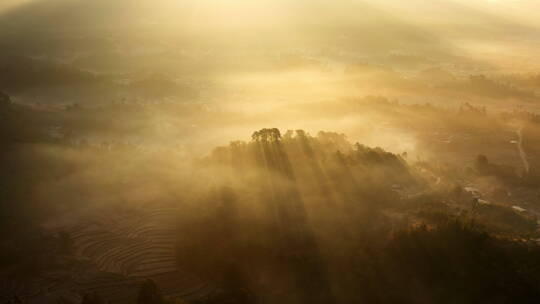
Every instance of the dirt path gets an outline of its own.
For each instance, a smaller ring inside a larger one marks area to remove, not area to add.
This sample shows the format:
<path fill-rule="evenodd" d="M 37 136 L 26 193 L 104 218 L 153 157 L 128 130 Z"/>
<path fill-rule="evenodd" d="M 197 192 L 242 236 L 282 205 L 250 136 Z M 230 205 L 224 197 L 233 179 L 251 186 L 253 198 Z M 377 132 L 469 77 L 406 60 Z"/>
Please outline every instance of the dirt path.
<path fill-rule="evenodd" d="M 525 173 L 529 173 L 530 166 L 528 160 L 527 161 L 527 156 L 524 150 L 523 145 L 523 139 L 522 132 L 523 126 L 520 126 L 516 132 L 518 136 L 518 141 L 517 145 L 519 154 L 523 164 L 524 170 L 525 168 Z"/>

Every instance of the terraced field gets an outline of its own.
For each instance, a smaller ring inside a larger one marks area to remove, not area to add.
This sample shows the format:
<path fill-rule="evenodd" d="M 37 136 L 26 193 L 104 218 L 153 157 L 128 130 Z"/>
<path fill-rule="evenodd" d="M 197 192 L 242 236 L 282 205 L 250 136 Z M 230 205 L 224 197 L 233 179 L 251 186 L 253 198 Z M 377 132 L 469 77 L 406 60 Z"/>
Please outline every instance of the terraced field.
<path fill-rule="evenodd" d="M 102 278 L 89 280 L 85 283 L 78 283 L 78 289 L 87 292 L 96 291 L 105 299 L 117 303 L 131 303 L 135 300 L 137 287 L 133 289 L 133 285 L 147 278 L 154 280 L 164 295 L 170 298 L 187 300 L 205 297 L 213 291 L 211 287 L 200 280 L 178 269 L 175 260 L 175 209 L 152 209 L 150 210 L 140 210 L 134 214 L 125 215 L 119 214 L 104 215 L 72 228 L 70 233 L 74 243 L 75 255 L 80 259 L 86 260 L 97 267 L 99 271 L 103 273 Z"/>
<path fill-rule="evenodd" d="M 212 286 L 178 269 L 175 260 L 175 235 L 176 231 L 175 216 L 177 210 L 172 209 L 142 208 L 124 214 L 116 212 L 105 213 L 98 216 L 89 216 L 87 221 L 68 227 L 63 227 L 62 231 L 68 231 L 73 241 L 74 256 L 65 257 L 65 269 L 52 271 L 33 278 L 3 277 L 0 281 L 0 303 L 19 301 L 30 304 L 61 303 L 79 303 L 84 294 L 96 292 L 107 302 L 118 304 L 129 304 L 136 303 L 139 286 L 143 280 L 152 279 L 164 295 L 170 299 L 187 301 L 205 298 L 216 291 Z"/>

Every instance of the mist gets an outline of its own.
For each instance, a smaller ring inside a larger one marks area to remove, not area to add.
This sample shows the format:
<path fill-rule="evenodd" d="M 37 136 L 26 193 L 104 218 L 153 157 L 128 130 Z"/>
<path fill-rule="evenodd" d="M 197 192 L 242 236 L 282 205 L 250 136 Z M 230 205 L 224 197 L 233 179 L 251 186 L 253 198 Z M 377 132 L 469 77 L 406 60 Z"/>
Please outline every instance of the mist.
<path fill-rule="evenodd" d="M 0 299 L 7 303 L 118 304 L 313 303 L 536 303 L 540 297 L 539 193 L 540 83 L 540 22 L 535 13 L 540 7 L 534 0 L 420 0 L 402 1 L 181 0 L 136 1 L 118 0 L 8 0 L 0 3 L 0 246 Z"/>

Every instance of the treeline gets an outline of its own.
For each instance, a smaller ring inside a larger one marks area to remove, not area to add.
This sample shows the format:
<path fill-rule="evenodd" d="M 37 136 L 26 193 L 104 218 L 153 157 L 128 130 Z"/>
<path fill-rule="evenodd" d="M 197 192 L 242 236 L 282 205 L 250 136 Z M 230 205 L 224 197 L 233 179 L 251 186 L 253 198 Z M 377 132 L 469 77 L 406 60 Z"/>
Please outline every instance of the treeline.
<path fill-rule="evenodd" d="M 343 251 L 336 248 L 325 258 L 323 266 L 310 264 L 303 260 L 310 257 L 309 252 L 299 256 L 286 247 L 276 247 L 260 250 L 240 241 L 231 234 L 223 235 L 231 237 L 220 242 L 219 238 L 202 240 L 200 256 L 190 261 L 196 264 L 205 262 L 209 272 L 223 276 L 219 288 L 205 298 L 187 301 L 175 300 L 163 296 L 155 283 L 150 280 L 142 281 L 137 292 L 137 304 L 177 304 L 181 303 L 204 304 L 241 304 L 264 303 L 305 303 L 306 297 L 311 299 L 312 303 L 521 303 L 536 303 L 540 293 L 540 247 L 532 243 L 512 241 L 495 237 L 485 232 L 472 222 L 446 219 L 433 226 L 418 225 L 407 229 L 396 230 L 384 237 L 385 228 L 370 235 L 358 231 L 349 241 L 352 250 Z M 291 278 L 283 273 L 270 284 L 266 293 L 277 293 L 271 297 L 256 288 L 257 282 L 238 270 L 247 263 L 251 268 L 255 259 L 264 260 L 277 272 L 284 267 L 293 271 L 307 271 L 311 268 L 325 267 L 326 289 L 309 283 L 315 277 L 298 275 L 304 284 L 284 290 L 280 283 L 287 282 Z M 96 292 L 83 295 L 82 304 L 100 304 L 108 302 Z M 223 243 L 237 247 L 237 251 L 227 262 L 214 258 L 228 254 Z M 326 299 L 319 301 L 322 290 Z M 298 266 L 306 262 L 304 267 Z"/>
<path fill-rule="evenodd" d="M 517 242 L 495 237 L 484 232 L 472 223 L 453 220 L 442 220 L 438 225 L 429 227 L 421 225 L 408 229 L 396 230 L 389 234 L 389 223 L 380 227 L 364 226 L 368 233 L 359 229 L 347 237 L 334 235 L 347 244 L 325 250 L 319 263 L 313 263 L 313 256 L 321 255 L 320 252 L 307 251 L 300 254 L 289 247 L 275 246 L 268 242 L 268 235 L 258 234 L 258 238 L 266 239 L 267 246 L 254 247 L 255 240 L 239 239 L 231 233 L 214 231 L 201 240 L 198 248 L 192 247 L 188 250 L 193 253 L 189 260 L 194 265 L 207 268 L 207 272 L 222 276 L 218 301 L 212 297 L 194 303 L 281 303 L 303 303 L 307 299 L 317 303 L 535 303 L 540 295 L 540 247 L 534 243 Z M 257 278 L 250 271 L 259 272 L 265 269 L 265 276 L 275 276 L 262 291 Z M 307 273 L 314 273 L 324 277 L 325 288 L 310 282 L 315 278 Z M 296 273 L 297 280 L 295 285 L 284 288 L 283 283 L 290 283 L 290 272 Z M 216 222 L 208 220 L 207 225 Z"/>
<path fill-rule="evenodd" d="M 289 131 L 282 135 L 278 129 L 262 129 L 254 133 L 250 142 L 233 142 L 227 147 L 218 148 L 201 163 L 207 166 L 221 168 L 219 182 L 180 225 L 178 244 L 178 266 L 205 278 L 221 288 L 232 303 L 360 303 L 508 303 L 512 302 L 533 303 L 540 295 L 537 266 L 540 250 L 536 243 L 519 241 L 490 232 L 482 225 L 501 217 L 504 223 L 513 221 L 517 229 L 530 230 L 536 228 L 520 225 L 527 222 L 508 208 L 496 205 L 477 206 L 468 197 L 453 190 L 446 192 L 431 190 L 430 185 L 418 172 L 422 166 L 411 166 L 400 156 L 380 149 L 350 144 L 342 133 L 321 132 L 313 137 L 303 130 Z M 480 225 L 473 223 L 477 217 L 482 220 Z"/>

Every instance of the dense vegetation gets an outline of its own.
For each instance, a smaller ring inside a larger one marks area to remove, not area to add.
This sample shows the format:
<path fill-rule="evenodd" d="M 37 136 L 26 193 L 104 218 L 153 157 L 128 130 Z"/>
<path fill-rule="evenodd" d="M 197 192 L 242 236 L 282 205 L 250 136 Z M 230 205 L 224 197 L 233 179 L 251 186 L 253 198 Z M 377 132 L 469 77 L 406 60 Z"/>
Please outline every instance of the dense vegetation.
<path fill-rule="evenodd" d="M 518 169 L 520 163 L 505 163 L 504 158 L 472 153 L 466 165 L 422 159 L 406 152 L 394 153 L 350 141 L 344 134 L 322 131 L 313 136 L 301 129 L 282 132 L 276 128 L 262 129 L 253 133 L 250 141 L 233 141 L 229 145 L 216 148 L 206 157 L 187 158 L 173 146 L 156 149 L 142 149 L 143 144 L 125 141 L 124 133 L 147 128 L 127 120 L 127 116 L 146 118 L 152 111 L 177 113 L 188 110 L 189 115 L 204 113 L 204 107 L 187 104 L 162 104 L 150 106 L 125 103 L 93 108 L 71 107 L 58 111 L 44 111 L 13 103 L 8 95 L 1 94 L 2 130 L 19 130 L 2 133 L 2 266 L 5 278 L 25 282 L 58 272 L 75 273 L 83 269 L 92 282 L 103 282 L 93 276 L 104 275 L 92 260 L 80 257 L 107 245 L 100 242 L 100 234 L 84 234 L 66 224 L 60 228 L 44 229 L 56 215 L 69 222 L 94 217 L 86 202 L 108 198 L 106 205 L 92 207 L 102 213 L 145 214 L 150 202 L 171 210 L 175 218 L 174 259 L 178 269 L 205 282 L 211 291 L 190 299 L 174 297 L 170 287 L 162 294 L 163 278 L 155 283 L 152 278 L 108 277 L 104 287 L 80 288 L 78 293 L 85 304 L 105 303 L 111 296 L 105 287 L 125 285 L 139 292 L 128 299 L 142 303 L 297 303 L 533 303 L 540 295 L 539 252 L 535 205 L 514 208 L 509 193 L 525 199 L 538 183 L 533 162 L 529 172 Z M 328 114 L 337 115 L 346 109 L 386 116 L 395 124 L 416 133 L 420 139 L 430 142 L 422 127 L 435 124 L 440 133 L 465 132 L 481 137 L 487 127 L 504 130 L 504 119 L 524 121 L 523 137 L 535 138 L 538 126 L 536 115 L 522 112 L 489 113 L 484 109 L 465 104 L 455 112 L 430 105 L 405 105 L 380 97 L 367 98 L 339 101 L 343 109 Z M 113 114 L 126 119 L 96 127 L 94 119 Z M 85 139 L 105 132 L 113 139 L 101 142 Z M 87 249 L 79 250 L 81 237 L 89 238 Z M 124 255 L 137 257 L 138 253 L 127 246 Z M 535 151 L 534 143 L 523 141 L 527 150 Z M 428 114 L 445 119 L 444 123 L 436 123 Z M 72 303 L 74 299 L 62 295 L 60 302 Z M 63 190 L 65 200 L 58 201 L 55 195 Z M 160 255 L 148 258 L 162 264 Z M 69 276 L 62 276 L 62 285 L 70 281 Z M 182 160 L 171 166 L 171 157 Z M 411 118 L 425 115 L 411 124 Z M 496 147 L 499 142 L 483 142 Z"/>

